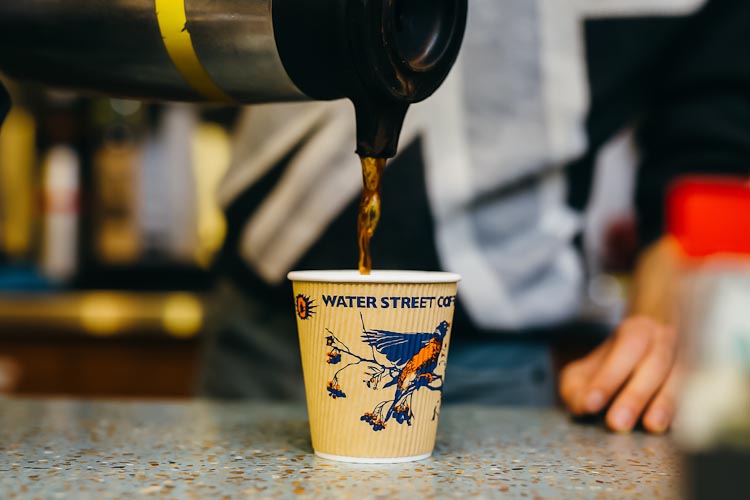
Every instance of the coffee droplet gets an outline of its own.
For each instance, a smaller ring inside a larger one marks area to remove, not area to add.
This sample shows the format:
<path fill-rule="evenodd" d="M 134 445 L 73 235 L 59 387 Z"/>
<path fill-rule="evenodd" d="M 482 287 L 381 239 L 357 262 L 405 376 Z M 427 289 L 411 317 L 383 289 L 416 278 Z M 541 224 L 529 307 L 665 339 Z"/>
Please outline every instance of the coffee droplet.
<path fill-rule="evenodd" d="M 372 268 L 372 260 L 370 250 L 370 243 L 379 222 L 381 211 L 381 185 L 382 175 L 387 159 L 381 158 L 361 157 L 364 189 L 360 204 L 358 220 L 359 264 L 359 270 L 361 275 L 370 275 Z"/>

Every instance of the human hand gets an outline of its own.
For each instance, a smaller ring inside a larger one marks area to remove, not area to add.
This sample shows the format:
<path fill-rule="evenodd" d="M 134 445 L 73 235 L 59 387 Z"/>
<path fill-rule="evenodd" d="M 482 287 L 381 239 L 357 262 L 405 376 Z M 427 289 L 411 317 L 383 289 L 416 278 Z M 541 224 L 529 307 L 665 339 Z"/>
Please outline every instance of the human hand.
<path fill-rule="evenodd" d="M 567 365 L 561 373 L 560 393 L 564 403 L 574 415 L 596 414 L 607 408 L 606 421 L 609 428 L 617 432 L 630 432 L 640 419 L 648 432 L 663 433 L 669 428 L 674 415 L 676 399 L 682 376 L 677 354 L 679 343 L 671 312 L 677 281 L 682 273 L 681 258 L 675 242 L 664 238 L 644 254 L 634 275 L 630 314 L 613 336 L 588 355 Z"/>
<path fill-rule="evenodd" d="M 606 421 L 609 428 L 617 432 L 627 432 L 633 429 L 640 419 L 648 432 L 663 433 L 668 429 L 673 417 L 681 370 L 676 362 L 677 338 L 674 327 L 668 326 L 645 316 L 635 316 L 624 321 L 613 336 L 587 356 L 566 366 L 562 373 L 560 390 L 563 401 L 574 415 L 598 414 L 611 402 L 606 414 Z"/>

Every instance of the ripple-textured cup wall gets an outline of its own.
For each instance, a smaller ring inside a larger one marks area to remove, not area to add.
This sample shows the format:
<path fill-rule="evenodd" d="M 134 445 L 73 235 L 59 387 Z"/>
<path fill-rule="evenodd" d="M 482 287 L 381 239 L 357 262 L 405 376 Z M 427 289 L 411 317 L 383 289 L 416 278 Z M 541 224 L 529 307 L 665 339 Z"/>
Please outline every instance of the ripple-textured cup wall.
<path fill-rule="evenodd" d="M 294 281 L 294 295 L 313 448 L 318 455 L 330 459 L 354 462 L 387 463 L 411 461 L 428 457 L 434 448 L 451 331 L 457 287 L 457 282 L 433 283 L 339 283 L 298 280 Z"/>

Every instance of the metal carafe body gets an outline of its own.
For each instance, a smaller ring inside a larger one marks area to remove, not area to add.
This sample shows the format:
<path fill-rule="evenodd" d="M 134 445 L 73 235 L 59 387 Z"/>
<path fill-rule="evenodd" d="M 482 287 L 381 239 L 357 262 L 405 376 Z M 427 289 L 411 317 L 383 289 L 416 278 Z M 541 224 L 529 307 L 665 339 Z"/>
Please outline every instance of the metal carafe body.
<path fill-rule="evenodd" d="M 445 79 L 457 56 L 466 22 L 467 0 L 23 0 L 0 2 L 0 70 L 12 77 L 34 80 L 53 85 L 149 99 L 257 103 L 313 99 L 351 98 L 357 110 L 359 153 L 374 156 L 393 156 L 403 118 L 409 105 L 429 97 Z"/>

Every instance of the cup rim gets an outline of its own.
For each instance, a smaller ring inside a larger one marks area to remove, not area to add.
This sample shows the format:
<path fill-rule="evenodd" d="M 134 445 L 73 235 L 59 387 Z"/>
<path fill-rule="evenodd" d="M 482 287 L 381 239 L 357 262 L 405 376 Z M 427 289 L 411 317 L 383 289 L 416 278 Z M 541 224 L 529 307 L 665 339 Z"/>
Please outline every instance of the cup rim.
<path fill-rule="evenodd" d="M 312 271 L 292 271 L 286 277 L 292 282 L 346 283 L 357 284 L 361 283 L 370 284 L 436 284 L 457 283 L 461 281 L 461 276 L 455 273 L 445 272 L 388 270 L 375 270 L 369 275 L 362 275 L 356 270 L 316 270 Z"/>

